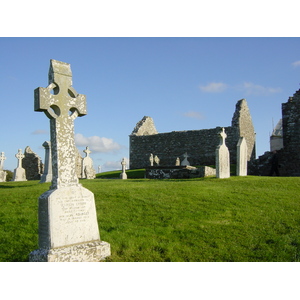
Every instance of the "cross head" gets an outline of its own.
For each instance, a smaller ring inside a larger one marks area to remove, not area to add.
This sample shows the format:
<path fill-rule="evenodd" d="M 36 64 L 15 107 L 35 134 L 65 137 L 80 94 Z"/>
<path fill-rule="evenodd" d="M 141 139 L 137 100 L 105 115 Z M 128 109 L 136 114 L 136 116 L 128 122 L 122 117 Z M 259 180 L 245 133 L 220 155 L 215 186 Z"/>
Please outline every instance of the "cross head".
<path fill-rule="evenodd" d="M 85 150 L 82 151 L 85 153 L 86 153 L 86 157 L 89 157 L 89 155 L 91 152 L 89 149 L 88 145 Z"/>
<path fill-rule="evenodd" d="M 52 163 L 53 177 L 51 189 L 67 186 L 78 185 L 78 178 L 76 173 L 76 169 L 74 131 L 74 121 L 77 116 L 80 117 L 86 115 L 86 99 L 85 95 L 78 94 L 72 86 L 72 74 L 70 64 L 54 60 L 50 60 L 50 65 L 48 77 L 49 81 L 49 85 L 45 88 L 40 87 L 34 90 L 34 110 L 45 113 L 50 120 L 51 147 L 52 155 Z"/>
<path fill-rule="evenodd" d="M 26 156 L 22 153 L 22 149 L 18 149 L 18 153 L 14 156 L 18 159 L 18 168 L 22 168 L 22 159 Z"/>
<path fill-rule="evenodd" d="M 225 144 L 225 140 L 227 137 L 227 133 L 226 135 L 225 130 L 223 126 L 221 133 L 220 131 L 219 135 L 221 139 L 220 144 L 224 144 L 223 145 Z"/>

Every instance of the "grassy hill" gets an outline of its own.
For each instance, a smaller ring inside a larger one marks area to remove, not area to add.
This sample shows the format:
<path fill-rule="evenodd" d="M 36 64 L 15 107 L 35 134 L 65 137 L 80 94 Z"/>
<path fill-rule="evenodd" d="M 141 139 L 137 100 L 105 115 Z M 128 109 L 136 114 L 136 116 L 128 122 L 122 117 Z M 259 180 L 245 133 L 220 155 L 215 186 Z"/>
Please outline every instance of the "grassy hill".
<path fill-rule="evenodd" d="M 249 177 L 232 177 L 228 179 L 204 178 L 184 180 L 155 180 L 139 179 L 117 180 L 106 179 L 82 180 L 82 185 L 94 192 L 101 238 L 111 244 L 112 255 L 106 261 L 184 261 L 188 262 L 237 261 L 300 261 L 300 198 L 299 194 L 300 177 Z M 0 261 L 27 261 L 29 252 L 38 248 L 38 226 L 37 219 L 38 207 L 37 198 L 50 187 L 49 183 L 40 184 L 36 181 L 0 183 Z"/>

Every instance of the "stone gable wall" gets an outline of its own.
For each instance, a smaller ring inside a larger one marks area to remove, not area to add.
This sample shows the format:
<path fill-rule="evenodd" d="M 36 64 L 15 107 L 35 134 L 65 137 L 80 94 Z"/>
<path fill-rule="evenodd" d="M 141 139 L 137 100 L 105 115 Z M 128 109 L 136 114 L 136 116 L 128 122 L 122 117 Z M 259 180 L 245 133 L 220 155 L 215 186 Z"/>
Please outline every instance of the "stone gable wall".
<path fill-rule="evenodd" d="M 159 157 L 161 166 L 174 166 L 178 156 L 182 162 L 185 151 L 189 155 L 188 160 L 192 166 L 205 165 L 215 165 L 215 153 L 216 149 L 219 144 L 219 134 L 221 127 L 210 129 L 183 131 L 176 131 L 165 133 L 161 133 L 146 135 L 137 135 L 136 132 L 148 132 L 147 128 L 142 128 L 144 129 L 139 131 L 138 124 L 142 126 L 146 123 L 150 124 L 150 130 L 154 125 L 149 116 L 142 119 L 149 118 L 149 122 L 138 123 L 134 130 L 130 136 L 130 169 L 147 168 L 150 164 L 149 159 L 150 153 Z M 245 99 L 238 101 L 232 121 L 232 126 L 224 127 L 227 135 L 226 144 L 230 152 L 230 159 L 231 163 L 236 163 L 236 152 L 237 144 L 241 134 L 246 138 L 248 149 L 248 160 L 255 158 L 255 133 L 247 103 Z"/>

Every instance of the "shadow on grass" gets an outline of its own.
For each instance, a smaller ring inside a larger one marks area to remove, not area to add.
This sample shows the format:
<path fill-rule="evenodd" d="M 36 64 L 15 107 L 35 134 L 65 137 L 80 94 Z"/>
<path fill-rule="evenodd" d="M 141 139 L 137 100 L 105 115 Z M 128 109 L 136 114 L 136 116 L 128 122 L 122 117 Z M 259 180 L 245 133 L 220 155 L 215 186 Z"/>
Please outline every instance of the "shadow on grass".
<path fill-rule="evenodd" d="M 34 181 L 33 183 L 23 184 L 18 185 L 12 184 L 13 185 L 0 184 L 0 189 L 18 188 L 27 188 L 35 185 Z"/>

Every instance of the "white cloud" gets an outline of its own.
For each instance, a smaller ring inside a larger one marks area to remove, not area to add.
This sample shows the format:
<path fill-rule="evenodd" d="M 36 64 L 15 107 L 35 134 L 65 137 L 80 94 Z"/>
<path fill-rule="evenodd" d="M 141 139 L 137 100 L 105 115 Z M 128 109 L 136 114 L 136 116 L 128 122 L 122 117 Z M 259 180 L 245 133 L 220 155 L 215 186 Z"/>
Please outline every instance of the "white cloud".
<path fill-rule="evenodd" d="M 38 129 L 33 132 L 31 133 L 34 135 L 38 135 L 49 134 L 49 131 L 44 130 L 40 129 Z"/>
<path fill-rule="evenodd" d="M 86 137 L 80 133 L 76 133 L 78 134 L 75 134 L 75 142 L 76 146 L 89 146 L 90 150 L 94 152 L 98 152 L 103 153 L 113 152 L 117 151 L 121 149 L 121 145 L 115 142 L 111 139 L 104 137 L 94 136 L 90 137 Z"/>
<path fill-rule="evenodd" d="M 293 62 L 292 65 L 294 67 L 299 67 L 300 65 L 300 60 Z"/>
<path fill-rule="evenodd" d="M 121 170 L 122 168 L 121 161 L 123 160 L 121 159 L 118 161 L 107 161 L 102 165 L 101 166 L 101 172 L 112 171 L 117 170 Z M 129 167 L 129 159 L 125 157 L 126 163 L 126 169 L 130 168 Z"/>
<path fill-rule="evenodd" d="M 201 91 L 211 93 L 215 93 L 224 92 L 222 91 L 226 90 L 227 86 L 225 83 L 219 82 L 212 82 L 204 86 L 200 85 L 199 87 Z"/>
<path fill-rule="evenodd" d="M 244 82 L 241 87 L 246 93 L 248 95 L 267 95 L 281 92 L 282 91 L 281 88 L 278 88 L 266 87 L 256 84 L 249 82 Z"/>
<path fill-rule="evenodd" d="M 189 112 L 185 112 L 183 115 L 186 117 L 190 118 L 194 118 L 200 120 L 204 119 L 204 117 L 201 113 L 194 111 L 187 111 Z"/>
<path fill-rule="evenodd" d="M 111 161 L 107 161 L 102 165 L 103 171 L 110 171 L 117 170 L 121 170 L 121 162 Z"/>

